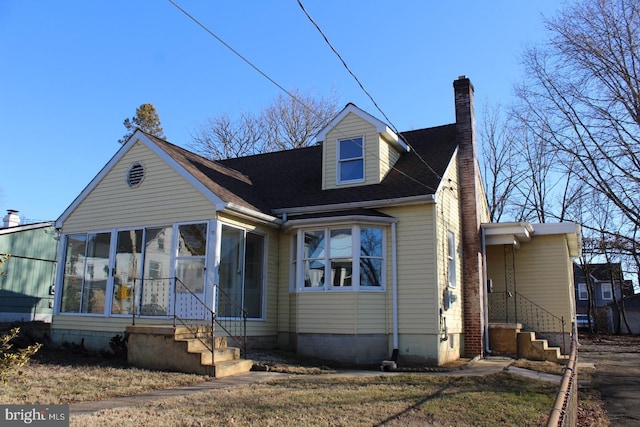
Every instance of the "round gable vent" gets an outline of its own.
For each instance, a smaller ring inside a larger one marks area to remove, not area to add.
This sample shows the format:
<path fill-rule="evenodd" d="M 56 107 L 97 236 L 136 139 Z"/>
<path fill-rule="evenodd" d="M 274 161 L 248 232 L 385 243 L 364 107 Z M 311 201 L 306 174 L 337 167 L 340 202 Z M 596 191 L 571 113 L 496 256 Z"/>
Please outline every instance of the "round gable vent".
<path fill-rule="evenodd" d="M 144 178 L 145 172 L 144 165 L 140 162 L 134 162 L 129 168 L 127 172 L 126 180 L 129 187 L 134 188 L 140 185 Z"/>

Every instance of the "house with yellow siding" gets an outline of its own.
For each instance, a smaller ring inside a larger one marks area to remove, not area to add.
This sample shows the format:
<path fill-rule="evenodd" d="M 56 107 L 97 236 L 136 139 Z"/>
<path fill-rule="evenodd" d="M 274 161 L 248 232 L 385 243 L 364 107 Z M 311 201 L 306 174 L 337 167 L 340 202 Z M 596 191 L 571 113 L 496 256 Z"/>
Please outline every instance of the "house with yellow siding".
<path fill-rule="evenodd" d="M 528 232 L 526 243 L 519 244 L 520 229 L 486 227 L 488 211 L 477 161 L 473 87 L 465 76 L 454 82 L 456 123 L 398 133 L 383 122 L 350 103 L 316 136 L 317 144 L 306 148 L 214 161 L 137 130 L 56 221 L 60 235 L 55 310 L 52 323 L 52 338 L 56 343 L 73 342 L 95 349 L 107 347 L 114 336 L 175 327 L 176 320 L 189 319 L 241 327 L 248 348 L 282 348 L 306 355 L 351 364 L 441 364 L 464 357 L 489 354 L 489 321 L 510 322 L 522 319 L 489 319 L 489 295 L 510 285 L 501 281 L 510 268 L 505 257 L 510 244 L 523 261 L 519 264 L 519 291 L 531 290 L 530 298 L 571 320 L 573 301 L 560 290 L 573 286 L 569 271 L 579 233 L 575 226 L 547 227 L 543 233 Z M 533 280 L 541 268 L 548 272 L 543 281 Z M 558 245 L 558 252 L 548 253 L 547 241 Z M 225 326 L 218 334 L 237 335 Z M 231 309 L 228 301 L 241 308 L 240 313 Z M 548 263 L 558 263 L 557 269 L 547 269 Z"/>

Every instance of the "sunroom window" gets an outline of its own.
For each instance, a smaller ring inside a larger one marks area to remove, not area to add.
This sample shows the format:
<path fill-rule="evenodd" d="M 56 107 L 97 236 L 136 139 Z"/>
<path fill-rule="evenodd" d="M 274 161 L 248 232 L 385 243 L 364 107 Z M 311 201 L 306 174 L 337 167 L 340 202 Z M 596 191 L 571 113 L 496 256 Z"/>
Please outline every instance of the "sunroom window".
<path fill-rule="evenodd" d="M 220 291 L 224 294 L 218 298 L 218 313 L 219 317 L 236 318 L 242 318 L 243 314 L 238 309 L 242 306 L 246 311 L 248 318 L 257 319 L 263 317 L 263 303 L 265 268 L 265 236 L 230 226 L 222 225 L 222 233 L 219 274 Z"/>
<path fill-rule="evenodd" d="M 383 287 L 383 274 L 385 263 L 383 244 L 384 233 L 382 229 L 356 226 L 346 228 L 307 230 L 301 232 L 302 239 L 297 239 L 293 242 L 301 242 L 302 264 L 302 276 L 299 281 L 301 289 L 313 290 L 364 289 L 379 289 Z M 293 266 L 297 265 L 294 258 Z"/>
<path fill-rule="evenodd" d="M 94 233 L 86 234 L 69 235 L 67 239 L 64 269 L 63 290 L 60 311 L 66 313 L 88 313 L 103 314 L 105 310 L 107 282 L 109 278 L 109 258 L 111 233 Z"/>

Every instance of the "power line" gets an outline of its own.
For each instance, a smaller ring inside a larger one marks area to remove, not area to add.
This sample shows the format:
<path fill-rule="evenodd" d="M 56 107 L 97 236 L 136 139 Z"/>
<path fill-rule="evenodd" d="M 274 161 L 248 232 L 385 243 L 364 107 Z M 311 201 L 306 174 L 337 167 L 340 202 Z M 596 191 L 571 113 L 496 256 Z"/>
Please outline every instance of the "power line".
<path fill-rule="evenodd" d="M 180 6 L 173 0 L 167 0 L 185 15 L 210 35 L 220 42 L 224 46 L 240 58 L 247 64 L 265 78 L 305 108 L 314 114 L 318 114 L 314 110 L 293 94 L 278 83 L 249 60 L 212 31 L 206 26 Z M 391 123 L 389 119 L 377 105 L 371 96 L 369 95 L 370 98 L 391 125 L 396 133 L 416 154 L 421 161 L 440 179 L 443 179 L 439 174 L 434 171 L 410 145 Z M 390 167 L 399 173 L 418 184 L 432 191 L 437 190 L 417 179 L 398 169 L 394 166 Z M 374 155 L 380 158 L 377 153 L 368 152 Z M 355 75 L 351 73 L 358 83 L 359 81 Z M 359 86 L 368 94 L 362 85 Z M 321 33 L 323 32 L 316 26 Z"/>
<path fill-rule="evenodd" d="M 167 0 L 184 14 L 204 30 L 217 40 L 261 75 L 297 102 L 306 107 L 306 105 L 293 94 L 278 83 L 231 46 L 213 32 L 207 27 L 172 0 Z"/>
<path fill-rule="evenodd" d="M 393 123 L 377 103 L 370 93 L 351 69 L 343 58 L 330 42 L 328 38 L 320 27 L 305 8 L 301 1 L 301 0 L 296 1 L 309 20 L 315 27 L 321 35 L 326 43 L 338 58 L 344 67 L 355 80 L 363 91 L 369 98 L 377 109 L 391 126 L 396 134 L 414 151 L 413 147 L 409 143 L 401 134 L 394 125 Z M 422 157 L 417 151 L 416 154 L 422 163 L 441 180 L 442 178 Z"/>

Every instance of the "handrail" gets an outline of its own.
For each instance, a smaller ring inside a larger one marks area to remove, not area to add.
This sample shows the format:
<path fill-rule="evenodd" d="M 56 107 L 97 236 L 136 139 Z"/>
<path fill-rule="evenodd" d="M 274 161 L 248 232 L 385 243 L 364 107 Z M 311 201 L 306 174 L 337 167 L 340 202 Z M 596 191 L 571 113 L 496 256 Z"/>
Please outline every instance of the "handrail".
<path fill-rule="evenodd" d="M 565 334 L 565 328 L 566 324 L 564 318 L 557 316 L 538 304 L 519 293 L 513 293 L 508 292 L 494 292 L 490 294 L 490 301 L 489 305 L 490 315 L 490 320 L 499 320 L 508 322 L 512 321 L 517 323 L 521 323 L 525 326 L 537 332 L 561 333 L 562 337 L 562 347 L 564 352 L 566 347 Z M 511 298 L 514 298 L 513 302 L 509 302 Z"/>
<path fill-rule="evenodd" d="M 131 291 L 131 304 L 132 325 L 136 324 L 136 317 L 145 316 L 156 316 L 173 317 L 173 324 L 174 328 L 179 323 L 187 328 L 190 334 L 199 339 L 211 352 L 215 347 L 216 325 L 241 348 L 241 355 L 246 355 L 246 329 L 248 314 L 247 310 L 218 285 L 213 285 L 214 297 L 216 298 L 215 309 L 209 306 L 200 295 L 192 290 L 178 276 L 169 278 L 139 279 L 134 281 Z M 208 339 L 209 331 L 211 335 L 211 342 L 206 342 L 203 336 Z"/>
<path fill-rule="evenodd" d="M 247 310 L 224 290 L 218 285 L 214 285 L 214 290 L 216 290 L 218 295 L 218 315 L 216 318 L 216 324 L 220 326 L 240 347 L 243 355 L 246 355 L 246 350 L 247 346 L 246 339 L 246 329 L 248 314 Z M 242 319 L 241 329 L 238 331 L 238 318 Z M 220 298 L 221 295 L 225 298 Z"/>
<path fill-rule="evenodd" d="M 198 339 L 204 344 L 206 348 L 213 352 L 215 348 L 215 312 L 192 290 L 179 278 L 175 276 L 174 281 L 173 318 L 174 318 L 173 325 L 175 327 L 178 321 L 189 330 L 193 337 Z M 178 310 L 176 306 L 178 299 L 178 286 L 189 294 L 191 299 L 186 302 L 189 305 L 185 313 L 193 314 L 193 318 L 178 316 Z M 206 342 L 198 328 L 203 323 L 202 320 L 205 320 L 205 315 L 209 315 L 210 319 L 210 323 L 211 343 Z M 194 309 L 192 305 L 195 301 L 197 305 Z"/>

